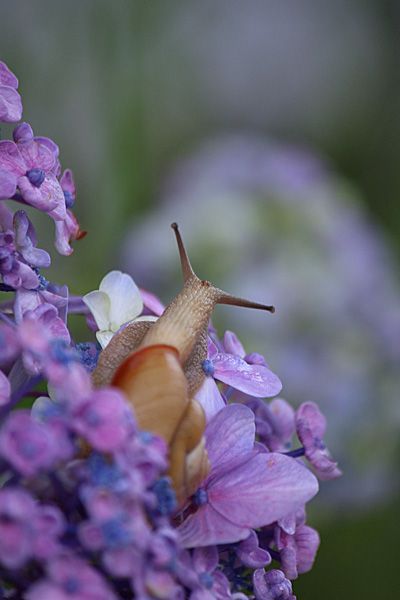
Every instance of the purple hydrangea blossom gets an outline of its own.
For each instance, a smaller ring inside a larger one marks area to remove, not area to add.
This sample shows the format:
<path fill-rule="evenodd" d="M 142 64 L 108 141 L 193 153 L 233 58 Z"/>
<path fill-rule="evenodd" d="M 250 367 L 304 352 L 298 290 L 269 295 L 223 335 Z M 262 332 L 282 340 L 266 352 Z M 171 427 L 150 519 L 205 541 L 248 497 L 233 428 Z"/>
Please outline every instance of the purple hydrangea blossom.
<path fill-rule="evenodd" d="M 22 114 L 22 102 L 19 93 L 16 91 L 18 87 L 18 79 L 8 68 L 5 63 L 0 61 L 0 121 L 8 123 L 18 122 L 21 118 Z"/>
<path fill-rule="evenodd" d="M 255 434 L 254 415 L 247 407 L 240 405 L 229 405 L 217 413 L 207 426 L 205 432 L 206 442 L 211 468 L 210 474 L 197 491 L 194 498 L 195 511 L 191 514 L 179 525 L 178 529 L 185 547 L 194 547 L 219 543 L 231 543 L 246 539 L 254 528 L 260 527 L 274 522 L 295 511 L 318 492 L 317 481 L 308 470 L 291 458 L 277 453 L 261 452 L 254 448 Z"/>

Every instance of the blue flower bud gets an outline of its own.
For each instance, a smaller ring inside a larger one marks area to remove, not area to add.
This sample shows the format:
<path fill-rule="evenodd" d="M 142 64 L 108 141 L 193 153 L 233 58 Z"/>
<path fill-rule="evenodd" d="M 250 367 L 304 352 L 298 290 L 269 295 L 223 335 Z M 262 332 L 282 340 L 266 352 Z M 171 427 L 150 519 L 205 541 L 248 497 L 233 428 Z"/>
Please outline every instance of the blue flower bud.
<path fill-rule="evenodd" d="M 214 372 L 214 366 L 212 361 L 208 359 L 207 359 L 203 361 L 202 366 L 204 373 L 208 376 L 213 376 Z"/>
<path fill-rule="evenodd" d="M 36 168 L 31 168 L 26 174 L 31 184 L 35 186 L 36 187 L 40 187 L 43 182 L 45 178 L 45 173 L 42 169 Z"/>

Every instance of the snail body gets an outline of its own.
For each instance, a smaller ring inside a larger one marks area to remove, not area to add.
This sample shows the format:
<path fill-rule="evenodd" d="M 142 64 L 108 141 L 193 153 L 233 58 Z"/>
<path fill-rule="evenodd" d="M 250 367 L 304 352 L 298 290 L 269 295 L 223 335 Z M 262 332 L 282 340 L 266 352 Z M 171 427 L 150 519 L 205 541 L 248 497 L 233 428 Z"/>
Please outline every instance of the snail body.
<path fill-rule="evenodd" d="M 209 473 L 209 463 L 203 435 L 206 423 L 204 412 L 200 404 L 193 397 L 203 384 L 205 375 L 201 365 L 207 356 L 207 336 L 209 320 L 214 307 L 217 303 L 256 308 L 273 312 L 275 308 L 229 295 L 196 276 L 191 266 L 176 223 L 173 223 L 180 255 L 184 280 L 184 288 L 155 322 L 136 322 L 127 326 L 113 338 L 100 355 L 98 365 L 91 376 L 96 387 L 110 384 L 123 389 L 133 409 L 139 427 L 163 438 L 169 446 L 170 475 L 180 509 L 190 497 Z"/>

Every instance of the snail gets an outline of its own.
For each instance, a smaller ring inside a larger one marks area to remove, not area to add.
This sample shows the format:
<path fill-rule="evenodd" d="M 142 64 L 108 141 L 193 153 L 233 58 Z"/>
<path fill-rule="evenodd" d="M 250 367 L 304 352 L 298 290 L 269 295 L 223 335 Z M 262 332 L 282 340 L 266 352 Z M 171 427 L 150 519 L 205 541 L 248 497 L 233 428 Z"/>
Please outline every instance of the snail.
<path fill-rule="evenodd" d="M 226 293 L 197 277 L 192 268 L 176 223 L 173 224 L 180 256 L 184 280 L 184 288 L 155 322 L 140 321 L 130 324 L 115 335 L 99 357 L 98 364 L 92 375 L 93 385 L 97 387 L 111 384 L 123 390 L 133 408 L 139 428 L 153 433 L 163 438 L 169 447 L 170 477 L 177 497 L 178 507 L 182 507 L 209 473 L 209 464 L 203 435 L 206 423 L 203 408 L 193 397 L 203 384 L 205 376 L 202 365 L 207 356 L 207 335 L 210 316 L 216 304 L 229 304 L 274 312 L 274 307 L 249 301 Z"/>

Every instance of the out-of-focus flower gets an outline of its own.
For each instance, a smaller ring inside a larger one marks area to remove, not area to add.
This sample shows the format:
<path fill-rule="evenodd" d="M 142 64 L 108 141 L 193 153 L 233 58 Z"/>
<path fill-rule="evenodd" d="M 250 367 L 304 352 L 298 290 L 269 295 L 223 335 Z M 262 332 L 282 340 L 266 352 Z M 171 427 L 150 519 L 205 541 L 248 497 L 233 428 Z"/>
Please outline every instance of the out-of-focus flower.
<path fill-rule="evenodd" d="M 20 120 L 22 115 L 22 102 L 19 93 L 16 91 L 18 87 L 18 79 L 8 68 L 5 63 L 0 61 L 0 121 L 8 123 L 16 122 Z"/>
<path fill-rule="evenodd" d="M 0 454 L 17 472 L 26 477 L 31 478 L 44 470 L 48 470 L 60 460 L 64 460 L 72 458 L 75 449 L 70 442 L 66 431 L 62 436 L 60 429 L 54 430 L 34 420 L 27 411 L 19 410 L 12 413 L 0 431 Z"/>
<path fill-rule="evenodd" d="M 99 290 L 91 292 L 83 296 L 83 300 L 90 310 L 94 317 L 99 330 L 96 334 L 97 339 L 104 349 L 111 339 L 122 326 L 138 320 L 156 320 L 156 317 L 147 316 L 140 317 L 143 310 L 143 302 L 141 294 L 133 279 L 128 275 L 119 271 L 112 271 L 105 276 L 100 283 Z"/>
<path fill-rule="evenodd" d="M 96 598 L 96 600 L 117 600 L 117 596 L 112 590 L 104 577 L 85 560 L 68 553 L 65 553 L 52 558 L 47 565 L 47 576 L 30 587 L 25 596 L 27 600 L 90 600 Z"/>

